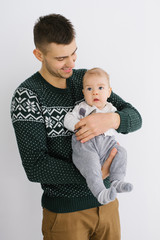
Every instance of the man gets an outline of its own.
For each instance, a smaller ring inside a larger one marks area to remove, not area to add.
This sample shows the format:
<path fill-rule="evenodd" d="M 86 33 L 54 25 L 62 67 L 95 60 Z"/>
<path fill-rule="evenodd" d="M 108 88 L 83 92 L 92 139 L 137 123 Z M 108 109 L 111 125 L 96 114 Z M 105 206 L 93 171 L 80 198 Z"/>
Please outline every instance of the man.
<path fill-rule="evenodd" d="M 116 240 L 120 239 L 120 228 L 117 199 L 107 205 L 101 206 L 89 190 L 85 180 L 74 166 L 72 162 L 72 158 L 71 139 L 72 133 L 64 128 L 63 121 L 64 117 L 67 112 L 72 110 L 75 105 L 83 100 L 82 85 L 82 79 L 86 71 L 85 69 L 73 70 L 75 66 L 77 45 L 75 39 L 75 31 L 70 21 L 61 15 L 53 14 L 44 17 L 40 17 L 34 27 L 34 40 L 36 48 L 33 52 L 35 56 L 42 64 L 41 69 L 25 81 L 16 89 L 12 102 L 12 120 L 23 165 L 29 180 L 40 183 L 44 192 L 42 197 L 43 217 L 42 231 L 44 236 L 44 240 L 58 239 L 77 240 Z M 134 131 L 141 127 L 141 117 L 137 110 L 130 104 L 125 102 L 113 92 L 108 100 L 117 108 L 117 113 L 96 113 L 82 119 L 74 128 L 78 130 L 76 134 L 78 140 L 84 143 L 95 136 L 103 133 L 109 129 L 113 128 L 122 133 L 126 133 Z M 106 161 L 102 169 L 102 174 L 105 186 L 109 187 L 110 185 L 108 177 L 109 173 L 109 167 L 116 153 L 116 149 L 113 149 L 109 157 Z"/>

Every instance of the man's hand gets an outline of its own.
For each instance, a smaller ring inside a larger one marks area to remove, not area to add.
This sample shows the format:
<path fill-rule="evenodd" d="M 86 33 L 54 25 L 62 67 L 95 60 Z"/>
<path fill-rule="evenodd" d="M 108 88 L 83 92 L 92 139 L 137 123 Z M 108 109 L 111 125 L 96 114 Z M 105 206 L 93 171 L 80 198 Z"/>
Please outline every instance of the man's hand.
<path fill-rule="evenodd" d="M 116 129 L 119 127 L 120 123 L 120 118 L 119 114 L 115 113 L 94 113 L 80 120 L 75 126 L 75 130 L 78 130 L 76 134 L 77 138 L 77 140 L 79 140 L 83 143 L 93 138 L 94 137 L 99 135 L 102 134 L 108 130 L 112 128 Z"/>
<path fill-rule="evenodd" d="M 117 153 L 117 149 L 115 148 L 113 148 L 108 158 L 105 162 L 102 168 L 102 178 L 104 179 L 108 177 L 109 176 L 109 172 L 110 166 L 114 158 Z"/>

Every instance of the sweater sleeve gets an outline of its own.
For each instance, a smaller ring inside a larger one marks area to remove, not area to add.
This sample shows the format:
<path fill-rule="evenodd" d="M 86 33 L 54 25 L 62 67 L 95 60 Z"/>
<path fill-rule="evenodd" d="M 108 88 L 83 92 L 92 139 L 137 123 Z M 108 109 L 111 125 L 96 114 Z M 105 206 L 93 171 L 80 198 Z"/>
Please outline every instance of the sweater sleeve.
<path fill-rule="evenodd" d="M 137 109 L 134 108 L 130 103 L 126 102 L 121 98 L 119 96 L 112 92 L 112 93 L 109 99 L 107 100 L 110 102 L 117 108 L 117 111 L 116 111 L 120 116 L 120 125 L 118 129 L 117 128 L 117 132 L 125 134 L 138 130 L 142 125 L 142 119 L 140 114 Z"/>
<path fill-rule="evenodd" d="M 29 95 L 31 97 L 27 99 L 21 98 L 21 92 L 18 88 L 13 97 L 11 107 L 11 113 L 12 121 L 17 141 L 18 147 L 22 161 L 23 166 L 27 175 L 28 179 L 33 182 L 39 182 L 43 184 L 84 184 L 85 180 L 76 168 L 72 162 L 71 163 L 61 159 L 54 157 L 49 154 L 49 150 L 47 146 L 47 136 L 43 116 L 37 96 L 31 91 L 26 89 L 26 94 L 25 96 Z"/>

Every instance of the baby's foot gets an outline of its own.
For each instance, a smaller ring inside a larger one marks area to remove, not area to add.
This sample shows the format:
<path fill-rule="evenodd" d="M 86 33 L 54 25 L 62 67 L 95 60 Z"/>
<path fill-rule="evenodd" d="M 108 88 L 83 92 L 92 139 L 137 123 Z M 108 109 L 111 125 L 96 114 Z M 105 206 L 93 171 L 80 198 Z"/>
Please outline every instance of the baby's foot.
<path fill-rule="evenodd" d="M 102 204 L 106 204 L 114 200 L 115 200 L 117 193 L 116 194 L 116 189 L 113 187 L 111 187 L 108 189 L 101 190 L 103 191 L 99 193 L 98 197 L 98 201 Z"/>
<path fill-rule="evenodd" d="M 111 185 L 111 186 L 115 187 L 115 188 L 117 192 L 117 193 L 128 192 L 132 191 L 133 187 L 134 186 L 130 183 L 125 182 L 121 181 L 116 181 L 118 180 L 114 181 L 113 181 Z"/>

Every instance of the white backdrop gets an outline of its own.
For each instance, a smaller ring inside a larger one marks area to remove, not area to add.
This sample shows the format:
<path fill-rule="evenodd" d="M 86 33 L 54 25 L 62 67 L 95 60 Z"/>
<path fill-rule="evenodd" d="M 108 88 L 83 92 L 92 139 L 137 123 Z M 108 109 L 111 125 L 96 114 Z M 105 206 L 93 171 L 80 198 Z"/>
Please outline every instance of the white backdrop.
<path fill-rule="evenodd" d="M 72 0 L 44 0 L 25 1 L 19 0 L 1 0 L 0 29 L 0 63 L 1 67 L 0 76 L 0 107 L 1 111 L 0 124 L 0 227 L 0 240 L 17 240 L 42 239 L 41 228 L 42 213 L 41 206 L 41 197 L 42 191 L 39 184 L 28 181 L 23 169 L 17 147 L 14 133 L 10 118 L 10 101 L 15 88 L 28 77 L 40 68 L 40 64 L 34 57 L 32 53 L 34 48 L 32 32 L 33 26 L 39 16 L 51 13 L 58 13 L 62 14 L 71 20 L 77 31 L 78 58 L 75 68 L 89 68 L 97 66 L 103 68 L 109 73 L 113 90 L 127 101 L 131 102 L 141 113 L 143 120 L 143 128 L 135 133 L 118 136 L 119 143 L 127 149 L 128 155 L 128 166 L 126 179 L 134 184 L 134 191 L 130 193 L 119 195 L 122 236 L 123 240 L 160 239 L 159 223 L 160 209 L 159 204 L 160 200 L 159 161 L 159 148 L 158 135 L 160 134 L 158 122 L 160 115 L 158 107 L 160 100 L 158 88 L 160 77 L 159 69 L 160 59 L 160 30 L 159 26 L 160 20 L 160 0 L 87 0 L 76 1 Z"/>

